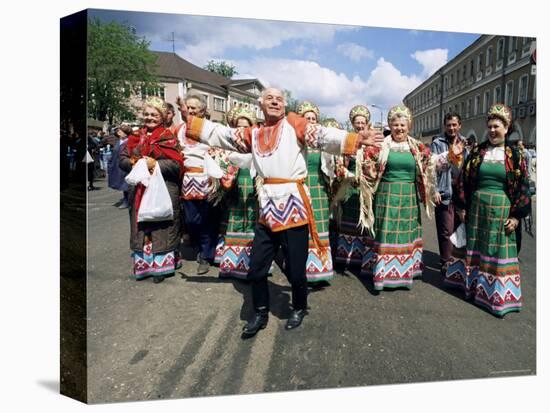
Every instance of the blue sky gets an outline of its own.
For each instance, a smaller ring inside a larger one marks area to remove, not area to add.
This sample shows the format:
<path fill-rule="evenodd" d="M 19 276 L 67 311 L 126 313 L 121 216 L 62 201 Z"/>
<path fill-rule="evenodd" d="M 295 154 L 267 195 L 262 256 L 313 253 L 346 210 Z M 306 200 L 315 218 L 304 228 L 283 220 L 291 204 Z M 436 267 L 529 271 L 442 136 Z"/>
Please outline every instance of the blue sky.
<path fill-rule="evenodd" d="M 296 99 L 310 100 L 318 104 L 323 114 L 345 122 L 350 108 L 357 104 L 374 104 L 386 109 L 401 102 L 404 96 L 412 90 L 444 64 L 477 39 L 479 34 L 472 34 L 384 28 L 246 19 L 119 11 L 93 10 L 90 14 L 106 21 L 114 20 L 134 26 L 138 35 L 150 41 L 152 50 L 172 51 L 171 36 L 174 31 L 176 53 L 200 67 L 210 60 L 224 60 L 235 65 L 238 72 L 237 78 L 250 77 L 259 78 L 263 84 L 288 89 Z M 378 120 L 381 112 L 371 108 L 373 119 Z"/>

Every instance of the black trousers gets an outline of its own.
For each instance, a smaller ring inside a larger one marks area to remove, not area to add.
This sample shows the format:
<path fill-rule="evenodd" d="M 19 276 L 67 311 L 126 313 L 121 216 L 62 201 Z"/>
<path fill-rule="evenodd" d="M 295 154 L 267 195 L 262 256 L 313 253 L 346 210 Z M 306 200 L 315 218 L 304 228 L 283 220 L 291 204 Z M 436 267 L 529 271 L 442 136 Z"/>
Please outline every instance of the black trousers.
<path fill-rule="evenodd" d="M 269 309 L 269 296 L 267 275 L 279 247 L 282 247 L 287 267 L 285 272 L 292 288 L 292 302 L 295 310 L 307 309 L 307 290 L 306 267 L 308 248 L 309 229 L 307 225 L 274 232 L 262 224 L 256 224 L 254 240 L 252 245 L 248 278 L 251 283 L 254 309 L 258 309 L 263 307 Z"/>

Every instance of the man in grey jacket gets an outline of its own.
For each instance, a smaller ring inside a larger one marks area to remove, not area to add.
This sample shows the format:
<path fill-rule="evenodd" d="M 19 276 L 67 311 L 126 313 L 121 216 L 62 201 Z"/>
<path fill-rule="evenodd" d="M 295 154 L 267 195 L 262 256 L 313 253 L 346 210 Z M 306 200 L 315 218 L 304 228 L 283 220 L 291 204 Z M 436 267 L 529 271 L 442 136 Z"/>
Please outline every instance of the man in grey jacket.
<path fill-rule="evenodd" d="M 430 148 L 432 153 L 440 156 L 437 165 L 437 190 L 435 196 L 435 215 L 440 255 L 441 273 L 445 274 L 447 263 L 451 257 L 453 246 L 449 238 L 461 221 L 456 214 L 453 202 L 453 193 L 456 189 L 456 184 L 459 177 L 461 164 L 466 158 L 468 153 L 465 147 L 465 138 L 460 134 L 461 122 L 461 118 L 459 114 L 455 112 L 449 112 L 444 118 L 445 133 L 434 138 Z M 454 150 L 455 155 L 458 151 L 458 156 L 453 157 L 460 164 L 450 162 L 448 154 Z"/>

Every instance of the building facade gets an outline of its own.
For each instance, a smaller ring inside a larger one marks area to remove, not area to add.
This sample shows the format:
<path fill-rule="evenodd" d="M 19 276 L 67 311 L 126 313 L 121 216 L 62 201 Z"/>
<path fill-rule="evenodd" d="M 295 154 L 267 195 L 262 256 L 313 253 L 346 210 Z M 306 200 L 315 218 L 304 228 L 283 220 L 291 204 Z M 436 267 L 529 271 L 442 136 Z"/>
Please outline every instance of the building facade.
<path fill-rule="evenodd" d="M 487 139 L 486 116 L 489 107 L 495 103 L 504 103 L 512 108 L 513 116 L 513 125 L 509 138 L 511 142 L 522 140 L 529 145 L 536 145 L 536 66 L 533 58 L 536 45 L 534 38 L 526 37 L 483 35 L 406 96 L 402 102 L 412 110 L 414 121 L 411 134 L 429 143 L 432 137 L 443 132 L 443 120 L 446 113 L 458 112 L 462 119 L 461 133 L 467 137 L 474 137 L 478 143 Z"/>
<path fill-rule="evenodd" d="M 154 70 L 159 79 L 160 87 L 154 90 L 143 90 L 140 96 L 135 97 L 136 107 L 149 96 L 153 95 L 161 97 L 167 102 L 174 105 L 178 96 L 195 95 L 201 96 L 206 104 L 207 112 L 210 120 L 217 122 L 225 122 L 225 114 L 228 109 L 235 106 L 243 106 L 252 109 L 260 120 L 264 119 L 260 109 L 258 99 L 264 87 L 258 79 L 244 79 L 236 80 L 227 78 L 199 67 L 182 58 L 175 53 L 154 51 L 153 53 L 157 56 L 157 64 Z M 181 120 L 178 112 L 177 121 Z"/>

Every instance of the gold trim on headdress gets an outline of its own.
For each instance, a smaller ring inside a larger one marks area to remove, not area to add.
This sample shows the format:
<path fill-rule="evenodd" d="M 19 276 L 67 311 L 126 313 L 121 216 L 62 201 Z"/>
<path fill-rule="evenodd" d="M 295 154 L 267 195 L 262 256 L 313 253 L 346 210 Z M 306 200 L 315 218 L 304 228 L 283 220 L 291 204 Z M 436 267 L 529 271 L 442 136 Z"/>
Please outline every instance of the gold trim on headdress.
<path fill-rule="evenodd" d="M 497 103 L 493 105 L 492 105 L 489 110 L 487 116 L 492 116 L 490 115 L 496 116 L 503 120 L 506 125 L 506 127 L 509 127 L 512 123 L 512 113 L 511 109 L 507 106 L 501 103 Z"/>
<path fill-rule="evenodd" d="M 390 124 L 392 119 L 397 115 L 397 116 L 404 117 L 410 122 L 412 122 L 412 113 L 410 109 L 406 106 L 404 105 L 397 105 L 393 107 L 392 107 L 388 113 L 387 119 L 388 121 L 388 125 Z"/>
<path fill-rule="evenodd" d="M 226 112 L 226 120 L 229 126 L 231 127 L 235 126 L 233 124 L 234 120 L 234 116 L 237 110 L 238 110 L 238 106 L 235 106 L 231 108 Z"/>
<path fill-rule="evenodd" d="M 314 104 L 313 103 L 308 101 L 304 101 L 299 105 L 298 109 L 298 113 L 300 116 L 304 116 L 304 114 L 308 112 L 312 112 L 316 114 L 317 119 L 319 120 L 320 116 L 320 111 L 318 107 Z"/>
<path fill-rule="evenodd" d="M 327 119 L 326 119 L 322 122 L 323 126 L 328 127 L 343 129 L 342 125 L 337 121 L 333 118 L 329 118 Z"/>
<path fill-rule="evenodd" d="M 350 111 L 349 116 L 349 120 L 353 123 L 354 118 L 359 115 L 364 116 L 366 119 L 367 123 L 369 123 L 371 118 L 371 114 L 368 108 L 364 105 L 355 105 Z"/>
<path fill-rule="evenodd" d="M 248 108 L 240 107 L 234 113 L 232 118 L 235 123 L 235 127 L 236 126 L 237 120 L 242 117 L 246 119 L 250 122 L 251 126 L 255 124 L 256 124 L 256 117 L 254 113 L 249 109 Z"/>
<path fill-rule="evenodd" d="M 154 108 L 158 110 L 160 114 L 164 117 L 166 114 L 166 108 L 164 100 L 159 97 L 155 96 L 152 96 L 147 98 L 144 102 L 144 107 L 149 106 Z"/>

